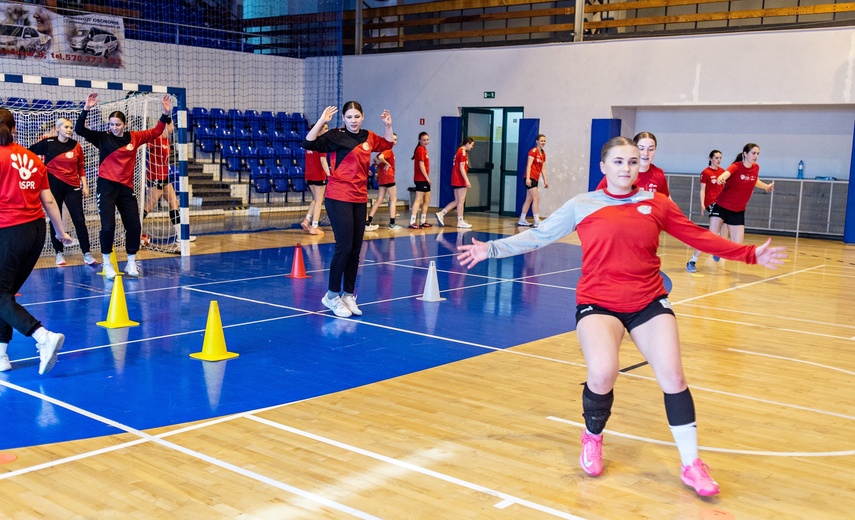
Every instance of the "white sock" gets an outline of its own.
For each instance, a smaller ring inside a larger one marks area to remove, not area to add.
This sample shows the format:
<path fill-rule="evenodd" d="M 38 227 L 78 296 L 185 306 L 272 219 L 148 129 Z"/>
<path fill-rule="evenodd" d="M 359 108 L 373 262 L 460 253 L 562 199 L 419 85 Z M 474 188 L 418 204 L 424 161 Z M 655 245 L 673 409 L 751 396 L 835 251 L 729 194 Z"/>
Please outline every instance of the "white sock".
<path fill-rule="evenodd" d="M 102 254 L 102 259 L 104 264 L 109 264 L 111 263 L 110 256 L 112 255 L 108 254 Z"/>
<path fill-rule="evenodd" d="M 445 216 L 447 212 L 446 211 L 445 209 L 441 209 L 443 210 L 439 211 L 440 216 Z"/>
<path fill-rule="evenodd" d="M 0 357 L 5 356 L 7 355 L 7 351 L 8 343 L 0 343 Z"/>
<path fill-rule="evenodd" d="M 464 222 L 464 218 L 462 216 L 458 217 L 458 223 Z"/>
<path fill-rule="evenodd" d="M 670 426 L 672 434 L 680 454 L 681 462 L 683 466 L 691 465 L 698 457 L 698 447 L 696 423 L 675 426 Z"/>
<path fill-rule="evenodd" d="M 318 221 L 313 221 L 311 225 L 311 227 L 317 228 L 319 224 Z"/>
<path fill-rule="evenodd" d="M 534 221 L 539 222 L 540 220 L 539 216 L 538 214 L 534 214 L 533 217 L 534 217 Z"/>
<path fill-rule="evenodd" d="M 42 326 L 40 326 L 37 330 L 33 332 L 32 336 L 36 341 L 38 343 L 42 343 L 46 336 L 48 332 L 49 331 Z"/>
<path fill-rule="evenodd" d="M 127 262 L 130 263 L 135 263 L 135 254 L 129 254 L 127 257 Z"/>
<path fill-rule="evenodd" d="M 175 233 L 178 239 L 180 239 L 181 233 L 181 231 L 180 224 L 174 224 L 174 227 Z"/>
<path fill-rule="evenodd" d="M 690 262 L 696 262 L 698 260 L 699 256 L 696 252 L 691 258 Z"/>

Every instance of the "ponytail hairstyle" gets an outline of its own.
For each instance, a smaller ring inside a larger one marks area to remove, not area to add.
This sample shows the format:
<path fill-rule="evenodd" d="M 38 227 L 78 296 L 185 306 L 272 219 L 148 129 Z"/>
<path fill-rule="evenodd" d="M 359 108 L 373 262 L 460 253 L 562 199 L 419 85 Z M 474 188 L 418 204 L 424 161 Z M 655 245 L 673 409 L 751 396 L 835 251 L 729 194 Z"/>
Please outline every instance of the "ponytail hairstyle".
<path fill-rule="evenodd" d="M 756 147 L 759 149 L 758 145 L 754 143 L 748 143 L 743 147 L 743 151 L 737 155 L 735 161 L 734 159 L 734 163 L 739 162 L 743 162 L 744 160 L 744 154 L 748 152 L 753 148 Z"/>
<path fill-rule="evenodd" d="M 12 144 L 14 140 L 13 131 L 15 127 L 15 120 L 13 115 L 8 109 L 0 109 L 0 146 L 7 146 Z"/>
<path fill-rule="evenodd" d="M 420 142 L 422 137 L 424 136 L 428 136 L 428 132 L 421 132 L 418 137 L 419 142 L 417 144 L 414 150 L 413 157 L 412 155 L 411 160 L 415 160 L 415 155 L 418 150 L 418 148 L 421 144 Z"/>
<path fill-rule="evenodd" d="M 364 114 L 363 108 L 359 102 L 355 101 L 347 101 L 343 106 L 341 110 L 342 117 L 349 109 L 355 109 L 362 114 Z"/>
<path fill-rule="evenodd" d="M 73 127 L 73 122 L 68 119 L 63 117 L 60 117 L 55 120 L 55 128 L 57 129 L 59 128 L 66 123 L 71 124 Z"/>
<path fill-rule="evenodd" d="M 110 112 L 108 119 L 108 120 L 115 117 L 122 121 L 123 124 L 127 124 L 127 122 L 126 117 L 124 113 L 120 111 L 115 111 L 111 113 Z"/>
<path fill-rule="evenodd" d="M 620 146 L 636 146 L 636 139 L 631 140 L 628 138 L 622 136 L 618 136 L 611 139 L 604 144 L 601 150 L 601 162 L 605 162 L 606 157 L 609 151 L 613 148 Z"/>
<path fill-rule="evenodd" d="M 473 143 L 475 142 L 473 138 L 469 137 L 465 137 L 467 138 L 464 138 L 460 145 L 460 147 L 462 147 L 468 144 Z"/>
<path fill-rule="evenodd" d="M 722 153 L 721 151 L 713 149 L 709 154 L 709 157 L 708 166 L 711 166 L 712 164 L 712 160 L 715 154 L 718 153 Z"/>
<path fill-rule="evenodd" d="M 654 140 L 654 145 L 658 146 L 658 142 L 655 136 L 652 132 L 643 131 L 635 135 L 633 140 L 636 145 L 641 139 L 648 138 Z"/>

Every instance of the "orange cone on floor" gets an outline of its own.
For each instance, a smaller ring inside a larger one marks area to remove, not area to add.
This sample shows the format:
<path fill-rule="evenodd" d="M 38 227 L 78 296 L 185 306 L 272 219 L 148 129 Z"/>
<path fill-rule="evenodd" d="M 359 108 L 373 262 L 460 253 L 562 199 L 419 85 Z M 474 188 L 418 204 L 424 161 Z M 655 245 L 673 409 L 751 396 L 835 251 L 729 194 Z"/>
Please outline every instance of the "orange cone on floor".
<path fill-rule="evenodd" d="M 123 272 L 119 269 L 118 265 L 116 255 L 114 250 L 110 255 L 110 262 L 112 265 L 116 273 L 120 275 Z M 106 276 L 104 271 L 103 264 L 102 266 L 102 270 L 97 274 L 104 276 Z"/>
<path fill-rule="evenodd" d="M 125 327 L 138 326 L 140 322 L 136 322 L 129 319 L 121 275 L 117 275 L 114 281 L 108 313 L 106 320 L 95 323 L 106 328 L 120 328 Z"/>
<path fill-rule="evenodd" d="M 445 298 L 440 297 L 435 261 L 431 261 L 429 265 L 428 275 L 425 283 L 425 287 L 423 292 L 423 296 L 416 299 L 428 302 L 437 302 L 444 301 Z"/>
<path fill-rule="evenodd" d="M 207 361 L 220 361 L 238 357 L 239 354 L 227 351 L 218 305 L 217 301 L 210 301 L 209 311 L 203 343 L 202 351 L 190 354 L 191 357 Z"/>
<path fill-rule="evenodd" d="M 310 276 L 306 274 L 301 244 L 296 244 L 295 249 L 291 273 L 284 276 L 292 278 L 299 279 L 309 278 Z"/>

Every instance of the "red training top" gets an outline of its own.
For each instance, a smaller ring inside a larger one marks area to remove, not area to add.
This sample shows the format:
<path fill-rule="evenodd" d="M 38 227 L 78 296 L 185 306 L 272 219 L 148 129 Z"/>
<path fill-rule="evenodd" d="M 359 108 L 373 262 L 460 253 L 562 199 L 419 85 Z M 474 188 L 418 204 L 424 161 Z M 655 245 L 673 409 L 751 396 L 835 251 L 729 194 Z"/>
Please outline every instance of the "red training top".
<path fill-rule="evenodd" d="M 424 161 L 425 170 L 429 176 L 430 174 L 430 163 L 427 148 L 420 144 L 419 144 L 415 150 L 414 159 L 414 182 L 427 182 L 427 179 L 422 172 L 419 163 Z"/>
<path fill-rule="evenodd" d="M 466 187 L 466 180 L 461 172 L 461 166 L 468 175 L 469 165 L 469 161 L 467 152 L 463 147 L 459 147 L 454 156 L 453 167 L 451 177 L 451 185 L 456 188 L 461 187 Z"/>
<path fill-rule="evenodd" d="M 148 158 L 147 179 L 153 181 L 163 181 L 168 180 L 169 166 L 170 142 L 167 137 L 159 136 L 148 146 Z"/>
<path fill-rule="evenodd" d="M 327 175 L 321 164 L 321 158 L 324 153 L 312 150 L 306 150 L 305 161 L 305 171 L 304 173 L 306 181 L 323 181 L 327 180 Z"/>
<path fill-rule="evenodd" d="M 28 223 L 40 219 L 44 219 L 45 215 L 40 198 L 41 191 L 49 189 L 49 185 L 46 168 L 37 155 L 16 143 L 5 146 L 0 146 L 0 229 Z"/>
<path fill-rule="evenodd" d="M 530 179 L 533 181 L 538 181 L 541 175 L 544 163 L 546 159 L 546 155 L 544 151 L 539 152 L 536 146 L 529 151 L 528 156 L 534 158 L 530 168 Z"/>
<path fill-rule="evenodd" d="M 717 178 L 724 170 L 720 168 L 714 169 L 707 167 L 701 174 L 700 183 L 705 186 L 704 197 L 704 208 L 708 208 L 713 202 L 715 202 L 718 195 L 722 190 L 722 185 L 718 182 Z"/>
<path fill-rule="evenodd" d="M 82 148 L 76 140 L 69 139 L 64 143 L 59 141 L 57 137 L 50 137 L 41 140 L 30 147 L 30 151 L 44 157 L 44 163 L 47 168 L 47 172 L 63 182 L 77 188 L 81 187 L 81 179 L 85 179 L 84 156 Z"/>
<path fill-rule="evenodd" d="M 385 163 L 380 163 L 378 167 L 378 185 L 386 185 L 395 183 L 395 153 L 390 149 L 380 153 L 388 163 L 388 167 Z"/>
<path fill-rule="evenodd" d="M 749 200 L 759 177 L 759 165 L 755 163 L 750 168 L 746 168 L 742 162 L 735 162 L 726 169 L 732 174 L 726 181 L 721 192 L 716 199 L 715 203 L 730 211 L 737 212 L 745 211 Z"/>

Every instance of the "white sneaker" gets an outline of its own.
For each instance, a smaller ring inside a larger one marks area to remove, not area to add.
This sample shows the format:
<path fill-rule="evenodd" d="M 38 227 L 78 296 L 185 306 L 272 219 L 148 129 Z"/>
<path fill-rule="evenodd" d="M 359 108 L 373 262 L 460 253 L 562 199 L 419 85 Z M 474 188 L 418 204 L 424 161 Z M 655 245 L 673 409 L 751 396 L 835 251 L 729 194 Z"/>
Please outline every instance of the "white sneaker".
<path fill-rule="evenodd" d="M 402 226 L 401 226 L 397 224 L 390 224 L 388 228 L 388 229 L 393 231 L 403 229 Z"/>
<path fill-rule="evenodd" d="M 114 280 L 117 275 L 117 273 L 111 262 L 105 262 L 103 265 L 103 272 L 107 280 Z"/>
<path fill-rule="evenodd" d="M 533 224 L 533 227 L 538 228 L 541 223 L 541 221 L 539 220 L 535 220 Z"/>
<path fill-rule="evenodd" d="M 379 225 L 377 224 L 369 224 L 371 225 L 366 225 L 365 230 L 366 231 L 372 232 L 377 230 L 379 229 Z"/>
<path fill-rule="evenodd" d="M 517 225 L 523 227 L 530 227 L 531 225 L 530 223 L 523 219 L 522 219 L 518 221 Z"/>
<path fill-rule="evenodd" d="M 334 314 L 339 317 L 351 317 L 353 313 L 351 311 L 348 307 L 342 300 L 341 296 L 336 296 L 332 299 L 328 299 L 327 295 L 324 295 L 321 301 L 324 306 L 333 311 Z"/>
<path fill-rule="evenodd" d="M 61 334 L 48 331 L 44 343 L 37 343 L 40 359 L 39 374 L 42 375 L 50 371 L 57 361 L 57 354 L 63 345 L 65 337 Z"/>
<path fill-rule="evenodd" d="M 97 264 L 97 260 L 93 257 L 91 253 L 88 252 L 83 255 L 83 260 L 86 265 L 93 265 Z"/>
<path fill-rule="evenodd" d="M 4 355 L 0 356 L 0 372 L 11 370 L 11 364 L 9 360 L 8 355 L 4 354 Z"/>
<path fill-rule="evenodd" d="M 346 294 L 341 297 L 341 299 L 344 303 L 350 312 L 354 315 L 360 316 L 364 313 L 358 308 L 356 301 L 356 295 Z"/>
<path fill-rule="evenodd" d="M 61 266 L 62 266 L 66 265 L 66 261 L 64 257 L 63 253 L 57 253 L 56 258 L 56 265 Z"/>
<path fill-rule="evenodd" d="M 435 215 L 437 221 L 440 227 L 444 227 L 445 226 L 444 221 L 444 213 L 442 212 L 436 212 Z"/>
<path fill-rule="evenodd" d="M 464 229 L 472 228 L 472 225 L 464 221 L 459 221 L 457 224 L 457 228 L 466 228 Z"/>
<path fill-rule="evenodd" d="M 190 235 L 188 241 L 191 242 L 195 242 L 197 239 L 197 237 L 193 235 Z"/>
<path fill-rule="evenodd" d="M 125 267 L 125 274 L 130 277 L 134 277 L 137 278 L 141 276 L 141 272 L 138 263 L 135 261 L 128 261 Z"/>

